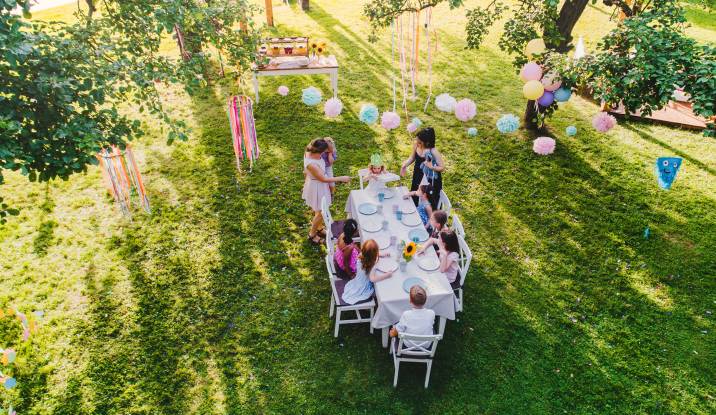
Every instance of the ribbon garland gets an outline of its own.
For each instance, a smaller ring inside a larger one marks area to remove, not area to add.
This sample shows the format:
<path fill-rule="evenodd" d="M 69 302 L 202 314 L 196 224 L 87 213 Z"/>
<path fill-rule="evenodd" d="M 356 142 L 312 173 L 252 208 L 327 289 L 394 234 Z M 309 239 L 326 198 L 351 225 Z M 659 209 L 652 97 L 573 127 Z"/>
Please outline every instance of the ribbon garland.
<path fill-rule="evenodd" d="M 105 185 L 114 198 L 120 209 L 125 216 L 131 217 L 131 212 L 132 198 L 135 194 L 139 198 L 139 203 L 147 214 L 151 214 L 151 210 L 149 201 L 139 168 L 134 157 L 131 147 L 128 144 L 123 152 L 117 146 L 112 146 L 108 149 L 103 149 L 97 156 L 102 169 Z"/>
<path fill-rule="evenodd" d="M 258 159 L 260 154 L 256 133 L 254 116 L 253 115 L 253 102 L 249 97 L 243 95 L 230 97 L 227 104 L 227 111 L 229 119 L 234 151 L 236 158 L 236 165 L 238 170 L 241 171 L 241 160 L 249 160 L 249 171 L 252 170 L 254 161 Z"/>

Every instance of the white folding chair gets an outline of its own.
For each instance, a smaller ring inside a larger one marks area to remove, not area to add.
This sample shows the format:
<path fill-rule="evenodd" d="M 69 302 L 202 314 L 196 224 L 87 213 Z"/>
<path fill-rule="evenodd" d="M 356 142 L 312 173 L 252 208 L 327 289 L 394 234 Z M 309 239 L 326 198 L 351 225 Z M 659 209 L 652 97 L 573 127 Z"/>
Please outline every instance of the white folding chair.
<path fill-rule="evenodd" d="M 398 333 L 397 340 L 394 336 L 391 341 L 390 352 L 393 356 L 394 366 L 394 379 L 393 386 L 396 387 L 398 379 L 400 363 L 405 362 L 425 363 L 427 366 L 424 387 L 428 387 L 433 358 L 436 350 L 438 341 L 442 339 L 442 335 L 438 334 L 432 335 L 415 335 L 407 333 Z"/>
<path fill-rule="evenodd" d="M 443 210 L 449 217 L 452 207 L 451 203 L 445 192 L 441 188 L 439 197 L 438 206 L 437 205 L 438 210 Z"/>
<path fill-rule="evenodd" d="M 458 235 L 458 240 L 460 249 L 458 262 L 459 272 L 459 285 L 457 284 L 458 280 L 451 284 L 458 301 L 458 308 L 456 311 L 460 312 L 463 311 L 463 299 L 464 295 L 463 290 L 465 279 L 468 273 L 473 255 L 463 236 Z"/>
<path fill-rule="evenodd" d="M 370 324 L 374 316 L 375 300 L 372 298 L 354 305 L 350 305 L 344 302 L 341 297 L 344 288 L 347 281 L 336 277 L 332 256 L 326 256 L 325 260 L 332 291 L 329 313 L 329 317 L 333 317 L 334 311 L 336 315 L 334 334 L 334 337 L 338 337 L 340 325 L 364 323 L 369 323 L 369 330 L 372 335 L 374 327 Z M 355 310 L 356 318 L 352 319 L 341 319 L 341 313 Z M 368 319 L 362 316 L 360 311 L 367 311 L 369 315 Z"/>
<path fill-rule="evenodd" d="M 365 178 L 368 174 L 368 169 L 360 169 L 358 172 L 358 176 L 360 185 L 360 189 L 363 190 L 364 188 L 364 180 Z"/>
<path fill-rule="evenodd" d="M 340 234 L 335 234 L 337 233 L 332 231 L 332 226 L 336 226 L 340 229 L 343 225 L 343 221 L 334 222 L 330 210 L 330 206 L 326 197 L 324 196 L 321 200 L 321 213 L 324 224 L 326 231 L 326 239 L 327 241 L 331 240 L 335 241 Z"/>
<path fill-rule="evenodd" d="M 450 227 L 458 236 L 465 237 L 465 233 L 464 228 L 458 216 L 454 213 L 453 212 Z"/>

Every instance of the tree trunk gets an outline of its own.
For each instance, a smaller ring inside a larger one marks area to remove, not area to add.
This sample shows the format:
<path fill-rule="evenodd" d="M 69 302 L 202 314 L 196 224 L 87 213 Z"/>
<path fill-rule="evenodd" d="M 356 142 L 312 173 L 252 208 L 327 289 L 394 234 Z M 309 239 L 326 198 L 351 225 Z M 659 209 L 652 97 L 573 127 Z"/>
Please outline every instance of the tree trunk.
<path fill-rule="evenodd" d="M 524 117 L 525 128 L 529 130 L 538 130 L 538 124 L 534 120 L 537 115 L 536 105 L 534 100 L 528 100 L 525 110 Z"/>
<path fill-rule="evenodd" d="M 560 10 L 559 16 L 556 23 L 562 39 L 559 44 L 547 44 L 547 47 L 561 53 L 565 53 L 571 49 L 571 43 L 573 39 L 571 35 L 573 28 L 581 16 L 590 0 L 567 0 L 565 2 Z"/>
<path fill-rule="evenodd" d="M 303 10 L 305 11 L 309 11 L 309 0 L 301 0 L 301 5 Z"/>
<path fill-rule="evenodd" d="M 274 26 L 273 19 L 272 0 L 265 0 L 267 24 L 270 28 Z"/>

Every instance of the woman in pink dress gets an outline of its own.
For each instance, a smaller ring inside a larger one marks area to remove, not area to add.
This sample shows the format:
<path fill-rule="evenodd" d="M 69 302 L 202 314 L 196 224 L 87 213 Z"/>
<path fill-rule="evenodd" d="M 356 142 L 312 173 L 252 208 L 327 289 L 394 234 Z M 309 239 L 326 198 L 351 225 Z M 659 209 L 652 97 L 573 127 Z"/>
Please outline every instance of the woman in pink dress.
<path fill-rule="evenodd" d="M 331 200 L 331 193 L 329 183 L 344 182 L 350 182 L 350 176 L 327 177 L 325 173 L 326 169 L 326 164 L 321 155 L 330 150 L 329 145 L 324 139 L 320 138 L 312 140 L 307 147 L 304 156 L 304 165 L 305 179 L 302 196 L 307 205 L 313 210 L 314 215 L 311 221 L 311 226 L 308 237 L 311 242 L 320 245 L 323 241 L 319 232 L 323 224 L 321 213 L 321 200 L 325 197 L 330 206 Z"/>

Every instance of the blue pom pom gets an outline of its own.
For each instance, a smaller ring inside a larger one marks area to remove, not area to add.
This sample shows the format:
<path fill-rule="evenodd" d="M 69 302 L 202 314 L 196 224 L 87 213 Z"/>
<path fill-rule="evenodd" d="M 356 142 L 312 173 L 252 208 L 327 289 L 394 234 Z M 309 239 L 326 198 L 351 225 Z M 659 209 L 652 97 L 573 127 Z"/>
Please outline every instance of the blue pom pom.
<path fill-rule="evenodd" d="M 359 118 L 361 122 L 368 124 L 374 124 L 378 120 L 379 114 L 378 108 L 373 104 L 364 104 L 361 108 L 359 114 Z"/>
<path fill-rule="evenodd" d="M 577 129 L 575 126 L 571 125 L 567 127 L 566 126 L 566 131 L 565 129 L 566 135 L 571 137 L 576 135 L 577 133 Z"/>
<path fill-rule="evenodd" d="M 316 88 L 312 86 L 302 90 L 302 99 L 303 103 L 309 106 L 315 106 L 320 103 L 322 99 L 322 95 L 321 91 Z"/>
<path fill-rule="evenodd" d="M 519 118 L 512 114 L 506 114 L 499 119 L 496 124 L 497 128 L 500 132 L 504 134 L 513 132 L 517 130 L 520 125 Z"/>
<path fill-rule="evenodd" d="M 423 123 L 422 122 L 419 118 L 415 117 L 413 118 L 412 118 L 411 122 L 416 128 L 420 128 L 421 127 Z"/>
<path fill-rule="evenodd" d="M 468 136 L 473 137 L 477 136 L 477 130 L 475 127 L 471 127 L 467 129 L 467 132 Z"/>
<path fill-rule="evenodd" d="M 572 94 L 571 90 L 566 88 L 561 87 L 555 91 L 554 94 L 554 99 L 558 102 L 565 102 L 569 100 Z"/>

